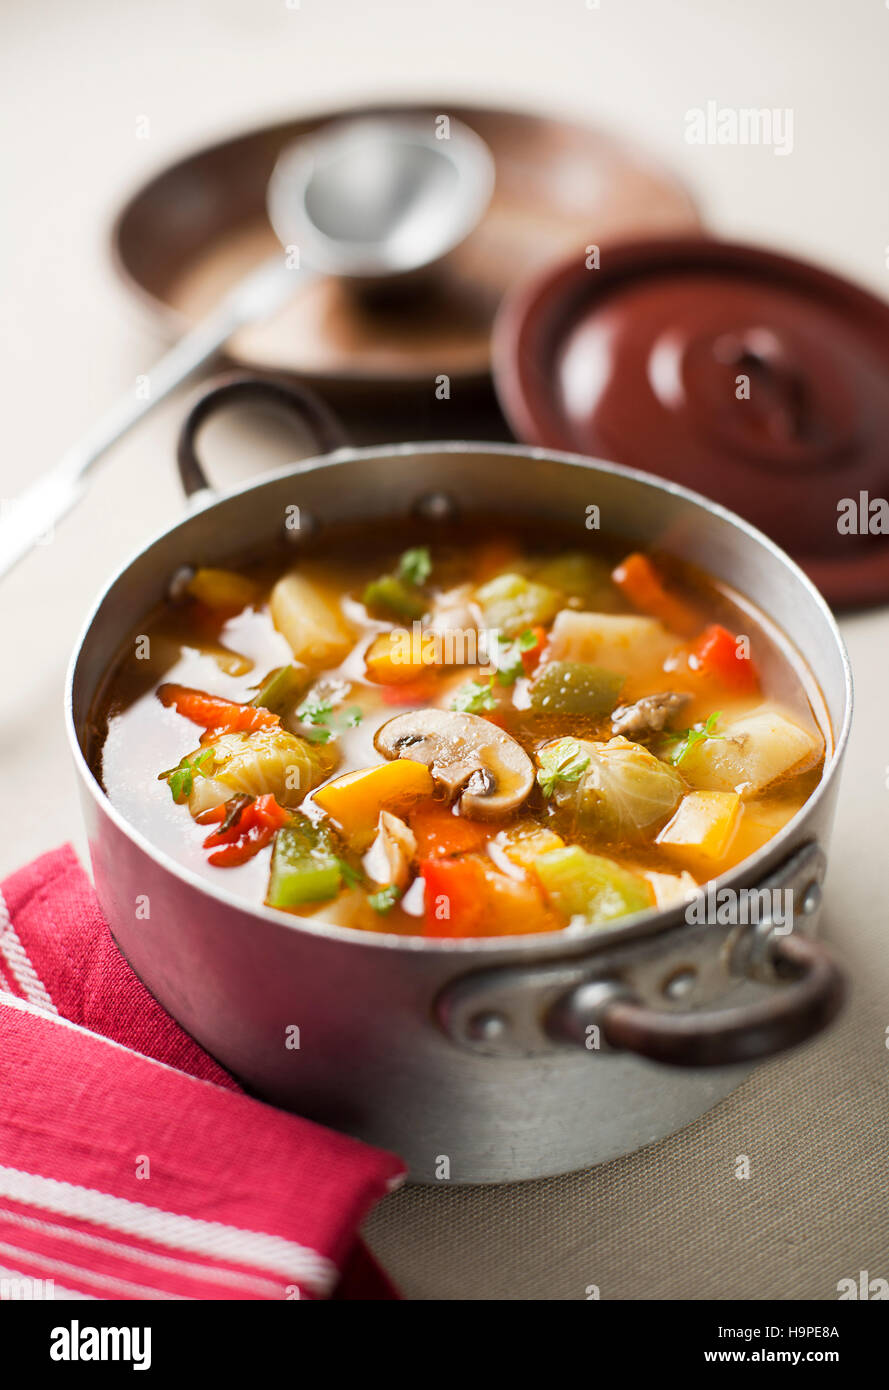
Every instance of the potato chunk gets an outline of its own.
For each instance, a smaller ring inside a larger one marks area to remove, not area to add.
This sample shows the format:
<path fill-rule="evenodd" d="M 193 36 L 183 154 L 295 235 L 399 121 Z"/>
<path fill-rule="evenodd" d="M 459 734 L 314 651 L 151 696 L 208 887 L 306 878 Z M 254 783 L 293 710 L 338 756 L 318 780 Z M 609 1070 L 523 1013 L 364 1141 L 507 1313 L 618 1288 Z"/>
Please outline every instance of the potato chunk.
<path fill-rule="evenodd" d="M 781 779 L 808 771 L 818 762 L 824 751 L 823 737 L 800 726 L 775 706 L 764 705 L 722 726 L 717 726 L 718 737 L 701 740 L 683 757 L 681 767 L 686 780 L 694 787 L 714 791 L 737 792 L 745 799 L 756 796 Z"/>
<path fill-rule="evenodd" d="M 320 588 L 294 569 L 275 584 L 270 597 L 270 613 L 275 626 L 287 640 L 296 660 L 316 669 L 334 666 L 344 659 L 354 640 L 354 635 L 339 610 L 322 592 Z"/>
<path fill-rule="evenodd" d="M 642 616 L 583 612 L 564 609 L 555 618 L 545 656 L 546 661 L 589 663 L 624 675 L 637 674 L 640 669 L 651 670 L 660 669 L 666 656 L 676 647 L 677 641 L 659 621 Z"/>

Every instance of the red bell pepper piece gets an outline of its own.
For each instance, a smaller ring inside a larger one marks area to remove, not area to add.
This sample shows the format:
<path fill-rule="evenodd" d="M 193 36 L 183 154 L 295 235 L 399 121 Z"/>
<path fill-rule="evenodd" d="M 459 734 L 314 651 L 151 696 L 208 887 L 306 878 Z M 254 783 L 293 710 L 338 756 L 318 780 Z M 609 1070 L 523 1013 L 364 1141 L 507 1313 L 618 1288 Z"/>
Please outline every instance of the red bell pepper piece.
<path fill-rule="evenodd" d="M 445 858 L 482 849 L 494 831 L 478 823 L 453 814 L 451 810 L 439 802 L 427 802 L 418 805 L 409 815 L 409 823 L 417 841 L 417 853 L 420 860 Z"/>
<path fill-rule="evenodd" d="M 203 848 L 216 851 L 209 855 L 209 863 L 217 867 L 234 867 L 242 864 L 251 858 L 269 843 L 276 832 L 291 820 L 290 813 L 278 804 L 273 794 L 266 794 L 246 804 L 234 818 L 228 828 L 213 832 L 203 841 Z M 228 817 L 227 805 L 223 805 L 207 811 L 197 818 L 202 825 L 224 820 Z"/>
<path fill-rule="evenodd" d="M 755 664 L 739 644 L 739 640 L 724 626 L 715 624 L 708 626 L 693 646 L 688 665 L 706 675 L 711 676 L 727 688 L 742 693 L 752 693 L 759 689 L 759 677 Z"/>
<path fill-rule="evenodd" d="M 398 706 L 405 705 L 423 706 L 434 696 L 436 686 L 435 681 L 427 678 L 421 678 L 413 681 L 396 684 L 382 684 L 378 688 L 385 704 Z"/>
<path fill-rule="evenodd" d="M 470 937 L 484 934 L 482 927 L 485 908 L 486 880 L 484 867 L 479 860 L 471 858 L 457 859 L 431 858 L 421 862 L 419 867 L 425 883 L 426 935 L 440 937 Z"/>
<path fill-rule="evenodd" d="M 566 925 L 566 920 L 546 905 L 536 882 L 511 878 L 488 865 L 484 859 L 469 855 L 457 859 L 433 858 L 421 861 L 420 870 L 425 882 L 426 932 L 428 936 L 444 937 L 501 936 L 558 930 Z"/>

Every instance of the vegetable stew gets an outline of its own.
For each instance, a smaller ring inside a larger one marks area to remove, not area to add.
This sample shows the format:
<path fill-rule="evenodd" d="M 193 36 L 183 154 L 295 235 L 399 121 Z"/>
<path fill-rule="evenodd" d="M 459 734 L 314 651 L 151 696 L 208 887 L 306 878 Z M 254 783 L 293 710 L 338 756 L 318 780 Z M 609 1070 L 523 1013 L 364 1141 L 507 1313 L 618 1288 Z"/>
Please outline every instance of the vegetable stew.
<path fill-rule="evenodd" d="M 364 930 L 459 938 L 599 927 L 636 912 L 675 904 L 767 843 L 801 807 L 821 778 L 829 732 L 818 690 L 782 635 L 741 597 L 671 557 L 576 534 L 480 518 L 464 523 L 398 523 L 375 537 L 366 527 L 333 529 L 293 554 L 222 568 L 196 567 L 173 577 L 168 602 L 147 617 L 111 670 L 91 719 L 92 764 L 114 805 L 162 850 L 250 901 Z"/>

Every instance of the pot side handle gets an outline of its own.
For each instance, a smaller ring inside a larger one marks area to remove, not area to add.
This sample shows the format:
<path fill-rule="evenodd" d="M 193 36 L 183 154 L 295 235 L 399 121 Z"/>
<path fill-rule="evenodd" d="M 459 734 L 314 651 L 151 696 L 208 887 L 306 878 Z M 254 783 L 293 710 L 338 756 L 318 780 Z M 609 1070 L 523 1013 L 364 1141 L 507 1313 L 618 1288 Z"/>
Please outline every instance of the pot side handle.
<path fill-rule="evenodd" d="M 306 387 L 282 377 L 266 374 L 237 372 L 216 378 L 197 395 L 187 413 L 180 429 L 177 447 L 177 463 L 182 485 L 187 497 L 214 490 L 196 451 L 197 436 L 203 425 L 216 412 L 234 405 L 263 406 L 282 414 L 310 430 L 320 453 L 332 452 L 347 445 L 348 440 L 339 421 L 322 400 Z"/>
<path fill-rule="evenodd" d="M 846 993 L 845 976 L 828 950 L 819 942 L 797 933 L 771 938 L 771 962 L 779 983 L 770 997 L 761 1002 L 718 1010 L 678 1013 L 655 1009 L 628 995 L 600 987 L 585 1000 L 583 985 L 563 996 L 550 1008 L 545 1030 L 557 1041 L 585 1045 L 588 1028 L 595 1023 L 608 1046 L 676 1067 L 708 1067 L 748 1062 L 772 1055 L 803 1042 L 823 1029 L 840 1012 Z"/>

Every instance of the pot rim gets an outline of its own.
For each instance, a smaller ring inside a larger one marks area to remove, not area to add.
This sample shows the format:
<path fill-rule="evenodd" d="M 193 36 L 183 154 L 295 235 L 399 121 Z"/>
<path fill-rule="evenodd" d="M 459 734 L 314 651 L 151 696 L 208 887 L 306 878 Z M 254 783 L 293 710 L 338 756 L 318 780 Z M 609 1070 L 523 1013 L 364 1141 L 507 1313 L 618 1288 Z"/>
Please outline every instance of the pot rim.
<path fill-rule="evenodd" d="M 67 668 L 64 693 L 66 730 L 77 770 L 98 807 L 134 845 L 175 878 L 229 908 L 244 912 L 263 922 L 331 940 L 388 950 L 474 957 L 493 955 L 509 958 L 590 948 L 615 947 L 638 938 L 660 935 L 684 924 L 681 905 L 632 914 L 618 925 L 563 929 L 559 932 L 453 939 L 365 931 L 254 904 L 198 875 L 158 848 L 117 810 L 91 770 L 83 753 L 74 719 L 73 692 L 80 657 L 95 620 L 111 589 L 133 564 L 160 541 L 188 523 L 197 512 L 194 507 L 172 525 L 163 527 L 116 569 L 95 600 L 81 628 Z M 801 822 L 820 802 L 841 765 L 850 732 L 853 704 L 853 686 L 849 657 L 836 620 L 821 593 L 793 559 L 760 530 L 735 513 L 690 489 L 641 470 L 572 452 L 492 441 L 450 440 L 347 447 L 287 464 L 237 487 L 208 497 L 201 512 L 298 474 L 364 459 L 432 454 L 488 453 L 518 458 L 538 458 L 626 478 L 642 486 L 670 494 L 726 521 L 788 568 L 826 622 L 840 654 L 843 672 L 843 715 L 841 728 L 834 733 L 832 756 L 817 787 L 792 819 L 755 853 L 705 885 L 716 893 L 741 874 L 758 878 L 766 860 L 778 860 Z M 780 629 L 795 647 L 792 635 Z"/>

